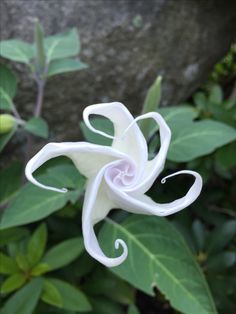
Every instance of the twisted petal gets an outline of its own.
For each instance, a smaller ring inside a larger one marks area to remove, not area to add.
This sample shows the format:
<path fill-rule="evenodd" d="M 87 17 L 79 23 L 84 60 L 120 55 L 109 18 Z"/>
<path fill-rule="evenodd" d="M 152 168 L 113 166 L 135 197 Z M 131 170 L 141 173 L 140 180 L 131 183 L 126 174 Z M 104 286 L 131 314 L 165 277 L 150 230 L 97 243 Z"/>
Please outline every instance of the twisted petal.
<path fill-rule="evenodd" d="M 195 201 L 199 195 L 201 191 L 202 187 L 202 179 L 200 175 L 193 171 L 184 170 L 186 171 L 180 171 L 170 175 L 162 179 L 162 183 L 165 183 L 166 179 L 181 174 L 189 174 L 194 176 L 195 180 L 193 184 L 185 196 L 176 200 L 172 202 L 163 204 L 155 203 L 151 198 L 144 194 L 136 194 L 127 193 L 123 191 L 118 189 L 114 186 L 110 185 L 110 196 L 113 200 L 118 205 L 122 208 L 127 210 L 133 213 L 146 214 L 150 214 L 160 216 L 167 216 L 177 212 L 185 208 Z"/>
<path fill-rule="evenodd" d="M 106 164 L 112 161 L 117 159 L 126 158 L 126 155 L 110 147 L 103 146 L 82 142 L 72 143 L 50 143 L 46 145 L 28 162 L 25 170 L 25 174 L 28 180 L 34 184 L 42 188 L 54 191 L 61 192 L 66 192 L 66 189 L 59 189 L 41 184 L 33 177 L 32 173 L 47 161 L 51 159 L 62 155 L 71 158 L 78 170 L 84 175 L 88 178 L 92 177 Z"/>
<path fill-rule="evenodd" d="M 119 239 L 115 240 L 115 247 L 117 250 L 121 244 L 123 251 L 121 256 L 114 258 L 110 258 L 104 255 L 98 243 L 93 227 L 94 224 L 100 220 L 102 220 L 108 214 L 109 210 L 115 207 L 114 203 L 110 200 L 106 193 L 106 185 L 103 180 L 104 173 L 107 167 L 106 165 L 97 175 L 95 178 L 89 180 L 86 190 L 83 208 L 82 223 L 83 234 L 85 247 L 88 253 L 101 263 L 108 267 L 112 267 L 117 266 L 123 262 L 126 258 L 128 254 L 127 247 L 123 240 Z"/>
<path fill-rule="evenodd" d="M 83 117 L 86 124 L 88 128 L 94 132 L 113 139 L 112 147 L 115 149 L 128 155 L 135 161 L 141 174 L 148 158 L 147 147 L 146 141 L 143 135 L 130 112 L 128 110 L 122 103 L 116 102 L 111 103 L 93 105 L 86 107 L 83 113 Z M 111 120 L 114 126 L 114 137 L 96 129 L 92 126 L 89 120 L 89 116 L 92 114 L 101 115 Z M 129 130 L 129 132 L 125 132 L 131 124 L 132 126 Z"/>
<path fill-rule="evenodd" d="M 140 120 L 151 118 L 155 120 L 155 121 L 159 127 L 160 139 L 160 148 L 158 153 L 156 157 L 151 160 L 146 162 L 145 165 L 144 174 L 142 179 L 138 185 L 136 185 L 135 190 L 138 193 L 144 193 L 150 189 L 157 177 L 161 172 L 163 170 L 171 138 L 171 132 L 168 126 L 165 121 L 159 113 L 155 112 L 151 112 L 140 116 L 136 118 L 132 124 L 125 130 L 125 133 L 128 133 L 133 124 Z"/>

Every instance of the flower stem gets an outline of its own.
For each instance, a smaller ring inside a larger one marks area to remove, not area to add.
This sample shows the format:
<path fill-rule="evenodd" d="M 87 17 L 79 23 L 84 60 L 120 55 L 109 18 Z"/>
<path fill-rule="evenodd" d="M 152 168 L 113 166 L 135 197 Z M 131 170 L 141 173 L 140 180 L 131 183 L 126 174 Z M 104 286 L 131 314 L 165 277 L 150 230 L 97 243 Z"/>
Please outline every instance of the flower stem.
<path fill-rule="evenodd" d="M 42 106 L 43 102 L 44 94 L 45 81 L 41 80 L 42 79 L 38 79 L 36 80 L 38 92 L 37 95 L 36 105 L 34 111 L 34 117 L 39 117 L 41 116 Z"/>

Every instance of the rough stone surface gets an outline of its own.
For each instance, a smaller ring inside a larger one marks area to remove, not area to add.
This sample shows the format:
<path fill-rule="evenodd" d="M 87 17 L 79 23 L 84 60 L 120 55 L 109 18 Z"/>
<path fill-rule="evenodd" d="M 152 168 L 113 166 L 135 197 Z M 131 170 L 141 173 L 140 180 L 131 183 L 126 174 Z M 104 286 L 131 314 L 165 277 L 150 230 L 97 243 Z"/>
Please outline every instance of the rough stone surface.
<path fill-rule="evenodd" d="M 74 140 L 79 138 L 79 130 L 78 123 L 81 118 L 82 109 L 87 105 L 95 103 L 118 100 L 124 102 L 135 114 L 140 111 L 146 91 L 158 74 L 164 77 L 162 105 L 175 104 L 187 98 L 207 77 L 215 62 L 223 56 L 236 35 L 236 0 L 225 1 L 219 0 L 133 0 L 1 0 L 1 39 L 20 38 L 31 41 L 33 33 L 32 28 L 32 17 L 38 17 L 41 21 L 47 35 L 62 31 L 71 27 L 77 27 L 80 33 L 82 45 L 81 60 L 91 65 L 88 70 L 61 75 L 50 80 L 47 85 L 43 114 L 52 127 L 52 138 L 59 140 Z M 35 98 L 35 87 L 25 74 L 21 74 L 23 79 L 17 99 L 17 103 L 28 115 Z M 22 73 L 22 66 L 17 68 Z"/>

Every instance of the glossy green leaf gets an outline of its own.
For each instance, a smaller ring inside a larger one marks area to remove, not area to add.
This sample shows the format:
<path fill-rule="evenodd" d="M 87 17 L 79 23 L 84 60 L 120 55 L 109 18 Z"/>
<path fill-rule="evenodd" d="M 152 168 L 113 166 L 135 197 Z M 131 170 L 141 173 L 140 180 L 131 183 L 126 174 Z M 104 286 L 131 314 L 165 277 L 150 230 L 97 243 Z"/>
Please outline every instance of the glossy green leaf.
<path fill-rule="evenodd" d="M 2 64 L 0 64 L 0 86 L 6 93 L 11 99 L 15 96 L 16 92 L 17 84 L 17 80 L 15 75 L 6 65 Z"/>
<path fill-rule="evenodd" d="M 48 280 L 46 280 L 44 281 L 43 292 L 41 298 L 45 303 L 61 308 L 62 308 L 63 304 L 62 298 L 60 293 L 56 286 Z"/>
<path fill-rule="evenodd" d="M 43 281 L 41 278 L 37 278 L 32 280 L 25 286 L 16 292 L 13 296 L 9 298 L 3 307 L 1 314 L 32 314 L 39 300 L 42 290 L 43 285 Z"/>
<path fill-rule="evenodd" d="M 110 146 L 112 142 L 112 140 L 103 136 L 102 136 L 91 131 L 87 128 L 84 122 L 80 122 L 80 126 L 84 137 L 86 140 L 86 141 L 97 144 L 108 146 Z M 112 123 L 112 122 L 107 119 L 103 118 L 93 118 L 95 119 L 91 119 L 91 123 L 95 128 L 104 132 L 108 134 L 113 135 L 114 133 L 114 129 Z"/>
<path fill-rule="evenodd" d="M 209 100 L 212 104 L 219 105 L 223 102 L 223 93 L 221 87 L 219 85 L 215 85 L 211 88 L 209 96 Z"/>
<path fill-rule="evenodd" d="M 162 79 L 161 76 L 158 76 L 155 81 L 149 89 L 146 96 L 143 107 L 142 111 L 142 115 L 143 114 L 150 112 L 156 112 L 160 102 L 161 98 L 161 83 Z M 140 122 L 140 127 L 145 137 L 147 137 L 149 134 L 151 128 L 151 124 L 150 120 L 144 120 Z"/>
<path fill-rule="evenodd" d="M 18 252 L 15 258 L 18 265 L 21 270 L 26 273 L 30 271 L 31 267 L 29 262 L 28 257 L 21 252 Z"/>
<path fill-rule="evenodd" d="M 3 213 L 0 225 L 0 229 L 5 229 L 10 227 L 17 226 L 40 220 L 48 216 L 54 212 L 60 209 L 78 193 L 75 191 L 70 191 L 66 193 L 59 193 L 51 191 L 44 190 L 32 184 L 28 183 L 20 190 L 16 197 L 7 209 Z M 53 186 L 57 186 L 58 182 L 53 178 L 43 175 L 37 178 L 40 181 Z"/>
<path fill-rule="evenodd" d="M 225 247 L 228 245 L 231 240 L 235 237 L 236 233 L 236 220 L 230 220 L 226 222 L 215 228 L 210 234 L 206 242 L 206 247 L 208 254 L 211 254 L 219 252 Z"/>
<path fill-rule="evenodd" d="M 115 273 L 139 289 L 153 296 L 153 289 L 156 285 L 165 296 L 176 310 L 188 314 L 210 314 L 217 313 L 205 279 L 199 267 L 181 235 L 177 231 L 166 219 L 158 217 L 131 216 L 121 224 L 110 222 L 104 225 L 100 233 L 100 241 L 106 254 L 112 256 L 122 253 L 115 250 L 114 245 L 116 239 L 122 239 L 128 244 L 129 254 L 127 260 L 118 267 L 111 269 Z"/>
<path fill-rule="evenodd" d="M 54 286 L 59 292 L 61 296 L 62 300 L 62 306 L 63 308 L 68 310 L 82 312 L 91 310 L 91 306 L 86 296 L 79 289 L 64 281 L 58 279 L 54 279 L 50 278 L 52 279 L 48 279 L 50 283 L 54 285 Z"/>
<path fill-rule="evenodd" d="M 13 61 L 16 61 L 28 64 L 33 57 L 34 53 L 33 51 L 33 47 L 29 44 L 20 40 L 10 39 L 12 40 L 5 40 L 0 42 L 1 47 L 0 52 L 0 56 Z"/>
<path fill-rule="evenodd" d="M 28 230 L 24 228 L 20 228 L 16 227 L 17 228 L 13 228 L 2 230 L 0 230 L 0 246 L 3 246 L 13 242 L 16 242 L 27 236 L 29 234 Z"/>
<path fill-rule="evenodd" d="M 1 293 L 9 293 L 14 291 L 20 288 L 26 281 L 26 277 L 21 273 L 17 273 L 10 276 L 2 283 L 1 288 Z"/>
<path fill-rule="evenodd" d="M 58 34 L 45 38 L 45 50 L 46 54 L 47 62 L 48 63 L 53 60 L 58 59 L 70 57 L 78 55 L 80 50 L 80 45 L 79 36 L 77 31 L 75 27 L 65 32 Z"/>
<path fill-rule="evenodd" d="M 31 275 L 36 277 L 41 275 L 49 271 L 50 271 L 50 266 L 48 264 L 44 263 L 41 263 L 37 265 L 31 270 Z"/>
<path fill-rule="evenodd" d="M 158 113 L 160 113 L 163 117 L 168 125 L 171 129 L 177 125 L 185 125 L 192 122 L 198 115 L 198 112 L 194 107 L 190 106 L 185 105 L 181 106 L 174 106 L 163 108 L 158 109 Z"/>
<path fill-rule="evenodd" d="M 48 136 L 48 125 L 46 121 L 44 119 L 40 118 L 36 118 L 34 117 L 27 121 L 24 125 L 25 130 L 35 135 L 43 138 L 47 138 Z"/>
<path fill-rule="evenodd" d="M 23 165 L 21 162 L 17 161 L 12 163 L 7 167 L 0 171 L 0 187 L 1 185 L 0 194 L 0 203 L 3 204 L 9 201 L 17 192 L 20 189 L 23 170 Z M 0 238 L 0 242 L 1 244 L 1 240 Z"/>
<path fill-rule="evenodd" d="M 55 60 L 50 63 L 47 74 L 48 77 L 54 76 L 54 75 L 63 73 L 81 70 L 88 68 L 88 65 L 84 63 L 79 60 L 73 59 L 62 59 L 58 60 Z"/>
<path fill-rule="evenodd" d="M 3 274 L 13 274 L 19 271 L 17 264 L 14 259 L 0 252 L 0 273 Z"/>
<path fill-rule="evenodd" d="M 14 105 L 11 98 L 10 97 L 4 89 L 0 86 L 0 108 L 1 110 L 12 111 L 14 107 Z"/>
<path fill-rule="evenodd" d="M 7 144 L 11 139 L 15 133 L 17 128 L 16 127 L 12 129 L 13 130 L 5 134 L 0 134 L 0 152 L 2 151 Z"/>
<path fill-rule="evenodd" d="M 49 265 L 50 269 L 51 270 L 53 270 L 63 267 L 67 265 L 76 259 L 84 250 L 83 240 L 82 237 L 78 237 L 67 240 L 66 240 L 53 247 L 48 251 L 43 259 L 43 262 Z"/>
<path fill-rule="evenodd" d="M 236 130 L 223 123 L 210 120 L 203 120 L 205 121 L 194 122 L 196 123 L 181 124 L 177 123 L 172 129 L 172 138 L 167 158 L 172 161 L 180 162 L 184 162 L 189 161 L 201 156 L 206 155 L 212 152 L 218 148 L 231 142 L 236 139 Z"/>
<path fill-rule="evenodd" d="M 29 262 L 31 266 L 35 266 L 41 259 L 44 253 L 47 241 L 47 228 L 45 224 L 43 223 L 38 227 L 32 235 L 29 241 L 27 251 L 27 257 Z"/>

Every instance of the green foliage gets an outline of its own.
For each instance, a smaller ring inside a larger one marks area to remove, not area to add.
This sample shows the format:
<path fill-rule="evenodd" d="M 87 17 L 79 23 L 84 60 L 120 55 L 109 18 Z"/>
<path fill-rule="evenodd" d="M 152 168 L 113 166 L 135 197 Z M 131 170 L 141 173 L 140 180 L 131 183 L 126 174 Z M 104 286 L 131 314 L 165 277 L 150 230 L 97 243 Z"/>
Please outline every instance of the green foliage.
<path fill-rule="evenodd" d="M 183 313 L 192 314 L 205 313 L 207 314 L 216 312 L 212 298 L 202 273 L 192 256 L 183 239 L 167 220 L 162 218 L 138 217 L 132 216 L 121 224 L 111 223 L 104 225 L 100 235 L 100 240 L 103 245 L 106 252 L 113 252 L 115 255 L 114 241 L 118 238 L 122 239 L 129 245 L 129 255 L 126 261 L 120 266 L 112 269 L 119 276 L 146 293 L 153 295 L 153 289 L 156 285 L 174 307 Z M 145 272 L 142 271 L 145 267 Z"/>
<path fill-rule="evenodd" d="M 78 238 L 75 238 L 64 241 L 57 245 L 53 247 L 48 251 L 43 260 L 43 262 L 49 265 L 50 269 L 51 270 L 53 270 L 63 267 L 67 265 L 76 259 L 83 252 L 84 248 L 83 243 L 83 239 L 80 237 L 76 237 Z"/>
<path fill-rule="evenodd" d="M 149 112 L 156 111 L 159 105 L 161 98 L 161 84 L 162 78 L 159 76 L 158 76 L 153 84 L 149 89 L 146 96 L 143 107 L 142 112 L 142 114 L 145 114 Z M 149 135 L 151 127 L 153 122 L 149 123 L 151 122 L 147 120 L 143 120 L 140 124 L 141 129 L 145 137 L 146 137 Z"/>
<path fill-rule="evenodd" d="M 84 294 L 78 289 L 64 281 L 57 279 L 51 278 L 47 280 L 56 288 L 60 295 L 62 300 L 62 308 L 69 310 L 78 312 L 82 312 L 91 310 L 91 306 L 88 300 Z"/>
<path fill-rule="evenodd" d="M 55 60 L 51 62 L 49 67 L 48 70 L 48 77 L 49 77 L 62 73 L 76 71 L 88 68 L 88 65 L 84 63 L 79 60 L 73 59 L 61 59 L 59 60 Z"/>
<path fill-rule="evenodd" d="M 34 55 L 34 51 L 33 46 L 27 43 L 20 40 L 12 39 L 8 40 L 5 40 L 0 42 L 1 46 L 0 55 L 2 57 L 10 60 L 24 63 L 29 64 Z"/>
<path fill-rule="evenodd" d="M 24 126 L 25 130 L 35 135 L 43 138 L 47 138 L 48 136 L 48 127 L 47 123 L 44 119 L 40 118 L 37 118 L 33 117 L 24 124 Z"/>
<path fill-rule="evenodd" d="M 39 300 L 42 290 L 43 284 L 43 280 L 40 278 L 36 278 L 38 279 L 34 279 L 25 286 L 15 293 L 12 297 L 8 299 L 4 306 L 2 310 L 2 314 L 32 314 Z"/>
<path fill-rule="evenodd" d="M 225 145 L 235 140 L 236 140 L 236 130 L 231 127 L 220 122 L 208 120 L 203 121 L 195 122 L 191 124 L 183 125 L 178 125 L 173 129 L 173 134 L 171 143 L 170 148 L 168 154 L 168 159 L 172 161 L 180 162 L 184 162 L 189 161 L 201 156 L 206 155 L 214 151 L 215 149 Z"/>
<path fill-rule="evenodd" d="M 27 253 L 28 259 L 30 266 L 35 266 L 41 259 L 44 253 L 47 240 L 47 231 L 46 226 L 45 224 L 41 224 L 36 230 L 31 237 L 30 241 L 29 241 L 27 249 Z"/>

